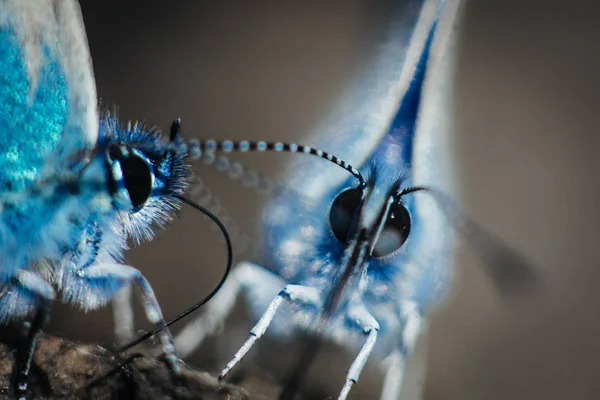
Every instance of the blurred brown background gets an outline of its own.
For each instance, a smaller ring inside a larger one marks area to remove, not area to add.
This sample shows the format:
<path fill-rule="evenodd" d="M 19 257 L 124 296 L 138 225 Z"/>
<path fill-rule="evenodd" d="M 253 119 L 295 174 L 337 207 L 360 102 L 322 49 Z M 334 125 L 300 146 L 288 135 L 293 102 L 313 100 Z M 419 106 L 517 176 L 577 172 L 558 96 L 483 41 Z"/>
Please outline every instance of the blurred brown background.
<path fill-rule="evenodd" d="M 600 267 L 595 247 L 600 241 L 600 217 L 596 205 L 600 187 L 596 174 L 600 170 L 599 143 L 595 130 L 600 100 L 600 58 L 597 53 L 600 35 L 595 1 L 566 1 L 472 0 L 465 9 L 455 100 L 457 122 L 455 144 L 461 205 L 480 222 L 524 254 L 539 268 L 543 280 L 526 295 L 501 300 L 470 251 L 461 249 L 453 295 L 432 317 L 425 399 L 600 399 L 599 359 L 600 355 Z M 357 70 L 374 44 L 375 33 L 386 17 L 386 2 L 370 0 L 334 1 L 101 1 L 81 0 L 100 95 L 106 108 L 118 105 L 121 119 L 142 119 L 166 129 L 173 119 L 180 116 L 187 136 L 300 141 L 334 101 L 347 76 Z M 183 210 L 177 220 L 152 243 L 129 251 L 128 262 L 141 270 L 153 285 L 166 316 L 171 316 L 206 294 L 218 280 L 225 263 L 225 251 L 206 221 L 193 211 Z M 211 169 L 195 168 L 244 230 L 252 233 L 264 199 Z M 111 342 L 113 325 L 108 310 L 85 315 L 62 307 L 55 311 L 51 330 L 75 339 Z M 203 346 L 192 362 L 199 367 L 217 371 L 243 340 L 251 324 L 240 305 L 237 315 L 211 345 Z M 332 375 L 314 377 L 315 396 L 336 396 L 351 358 L 328 368 Z M 355 387 L 353 399 L 377 398 L 381 377 L 370 367 Z M 286 157 L 238 157 L 244 163 L 277 178 Z M 262 345 L 262 364 L 269 355 L 282 355 Z M 139 329 L 150 328 L 138 311 Z M 328 366 L 328 355 L 319 364 Z"/>

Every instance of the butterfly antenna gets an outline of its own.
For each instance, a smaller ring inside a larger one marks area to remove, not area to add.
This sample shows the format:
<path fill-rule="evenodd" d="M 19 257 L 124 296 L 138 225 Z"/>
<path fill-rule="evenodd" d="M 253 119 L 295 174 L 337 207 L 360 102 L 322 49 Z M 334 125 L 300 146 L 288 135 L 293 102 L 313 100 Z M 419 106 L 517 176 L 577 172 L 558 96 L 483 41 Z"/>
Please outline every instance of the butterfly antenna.
<path fill-rule="evenodd" d="M 239 227 L 234 219 L 220 201 L 217 196 L 213 194 L 209 187 L 205 185 L 203 181 L 200 177 L 196 177 L 194 182 L 189 191 L 189 195 L 190 199 L 199 205 L 208 209 L 219 219 L 226 228 L 233 244 L 234 257 L 243 254 L 249 254 L 253 255 L 258 249 L 251 245 L 252 241 L 250 237 Z M 210 231 L 213 232 L 219 228 L 211 224 Z"/>
<path fill-rule="evenodd" d="M 242 140 L 243 141 L 221 140 L 204 140 L 192 139 L 184 143 L 172 141 L 171 145 L 177 147 L 179 151 L 186 151 L 189 156 L 193 159 L 198 160 L 205 154 L 213 154 L 219 152 L 247 152 L 254 151 L 263 152 L 267 151 L 297 153 L 310 154 L 326 160 L 335 164 L 344 169 L 356 177 L 362 186 L 366 186 L 366 181 L 360 172 L 350 164 L 334 155 L 317 148 L 292 143 Z M 171 138 L 178 137 L 180 130 L 180 120 L 176 119 L 171 126 Z"/>
<path fill-rule="evenodd" d="M 256 240 L 252 240 L 248 234 L 243 232 L 217 197 L 203 181 L 200 177 L 196 177 L 194 184 L 190 187 L 189 192 L 192 199 L 200 205 L 209 209 L 221 220 L 226 227 L 234 244 L 234 255 L 246 254 L 251 257 L 257 256 L 259 249 L 256 244 Z M 232 161 L 225 154 L 204 153 L 200 158 L 204 164 L 213 168 L 220 172 L 225 173 L 231 180 L 239 182 L 244 188 L 252 190 L 262 196 L 271 196 L 276 195 L 282 191 L 285 186 L 274 182 L 269 178 L 257 171 L 249 168 L 236 161 Z M 215 229 L 214 225 L 211 230 Z"/>
<path fill-rule="evenodd" d="M 221 172 L 226 173 L 231 179 L 240 181 L 245 188 L 252 189 L 263 195 L 270 195 L 278 192 L 282 189 L 281 185 L 275 184 L 271 180 L 255 170 L 244 167 L 240 162 L 231 162 L 225 154 L 215 154 L 221 152 L 273 151 L 311 154 L 327 160 L 347 170 L 357 178 L 361 186 L 365 186 L 365 181 L 359 171 L 343 160 L 322 150 L 296 144 L 262 142 L 234 141 L 226 140 L 222 141 L 208 140 L 204 141 L 192 140 L 186 143 L 180 140 L 176 142 L 181 136 L 181 119 L 175 119 L 170 128 L 170 139 L 173 146 L 177 147 L 177 151 L 186 151 L 192 159 L 199 160 Z M 251 246 L 248 236 L 242 233 L 229 214 L 200 178 L 196 178 L 196 182 L 190 189 L 190 193 L 199 204 L 212 210 L 227 227 L 234 243 L 236 243 L 235 254 L 241 253 L 247 250 L 254 254 L 257 250 L 256 246 Z"/>
<path fill-rule="evenodd" d="M 225 239 L 227 249 L 228 257 L 227 265 L 224 273 L 220 281 L 210 293 L 203 299 L 191 306 L 168 321 L 164 326 L 156 328 L 141 336 L 128 344 L 123 346 L 115 352 L 119 354 L 135 346 L 152 337 L 164 329 L 170 326 L 195 311 L 213 298 L 223 285 L 231 272 L 233 260 L 233 251 L 231 239 L 225 227 L 219 219 L 212 213 L 205 208 L 186 198 L 180 195 L 176 195 L 176 197 L 185 203 L 208 216 L 219 228 L 222 232 Z"/>
<path fill-rule="evenodd" d="M 201 206 L 210 210 L 226 227 L 234 247 L 234 256 L 244 255 L 254 256 L 258 253 L 258 248 L 249 235 L 243 232 L 231 215 L 216 196 L 200 177 L 196 176 L 194 182 L 189 189 L 189 195 L 192 200 Z M 223 154 L 205 153 L 199 158 L 207 165 L 226 174 L 232 180 L 241 182 L 243 187 L 253 190 L 262 195 L 268 196 L 277 191 L 279 186 L 274 184 L 271 180 L 257 171 L 244 167 L 240 162 L 232 161 Z M 170 139 L 173 143 L 181 134 L 181 119 L 176 119 L 172 124 L 170 130 Z M 217 227 L 212 225 L 209 231 L 214 232 Z"/>

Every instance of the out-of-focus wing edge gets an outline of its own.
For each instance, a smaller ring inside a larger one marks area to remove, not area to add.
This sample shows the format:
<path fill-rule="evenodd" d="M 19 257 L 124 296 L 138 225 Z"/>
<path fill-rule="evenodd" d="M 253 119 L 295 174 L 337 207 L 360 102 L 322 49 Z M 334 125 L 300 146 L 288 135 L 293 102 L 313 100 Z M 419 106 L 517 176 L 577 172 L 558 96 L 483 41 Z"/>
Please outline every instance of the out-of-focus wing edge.
<path fill-rule="evenodd" d="M 362 71 L 348 88 L 341 92 L 339 103 L 333 108 L 328 116 L 308 135 L 307 144 L 318 146 L 336 155 L 358 168 L 370 157 L 380 141 L 388 131 L 390 124 L 396 113 L 400 102 L 409 85 L 417 64 L 433 18 L 432 13 L 422 13 L 423 7 L 429 7 L 430 0 L 397 1 L 389 14 L 388 26 L 372 59 L 364 65 Z M 291 173 L 290 185 L 309 198 L 317 199 L 325 192 L 348 178 L 347 172 L 333 168 L 316 168 L 313 160 L 299 160 L 289 165 L 295 170 L 305 167 L 310 171 L 310 179 L 300 172 L 295 176 Z"/>
<path fill-rule="evenodd" d="M 97 96 L 92 63 L 82 15 L 79 5 L 76 1 L 55 0 L 57 24 L 61 31 L 59 49 L 62 54 L 61 58 L 69 83 L 69 97 L 70 101 L 68 121 L 67 125 L 76 134 L 80 131 L 89 146 L 95 145 L 98 133 L 98 115 Z"/>
<path fill-rule="evenodd" d="M 413 150 L 413 181 L 415 185 L 432 187 L 443 192 L 451 197 L 455 196 L 455 180 L 453 170 L 453 107 L 452 102 L 453 96 L 458 26 L 464 2 L 457 0 L 439 1 L 438 11 L 440 15 L 427 67 L 427 73 L 423 91 L 423 101 L 420 108 Z M 449 285 L 452 267 L 452 255 L 454 230 L 444 212 L 434 197 L 427 193 L 417 193 L 418 199 L 415 204 L 417 214 L 423 223 L 419 233 L 420 237 L 419 244 L 423 248 L 417 249 L 416 254 L 430 255 L 423 262 L 429 264 L 421 280 L 413 287 L 415 299 L 425 307 L 432 301 L 441 301 L 439 297 Z"/>
<path fill-rule="evenodd" d="M 0 26 L 7 26 L 15 32 L 21 44 L 25 58 L 31 85 L 31 93 L 35 91 L 44 45 L 55 50 L 68 83 L 69 108 L 66 126 L 59 148 L 62 155 L 69 155 L 95 145 L 98 133 L 98 119 L 97 96 L 91 59 L 80 6 L 75 0 L 0 0 Z"/>

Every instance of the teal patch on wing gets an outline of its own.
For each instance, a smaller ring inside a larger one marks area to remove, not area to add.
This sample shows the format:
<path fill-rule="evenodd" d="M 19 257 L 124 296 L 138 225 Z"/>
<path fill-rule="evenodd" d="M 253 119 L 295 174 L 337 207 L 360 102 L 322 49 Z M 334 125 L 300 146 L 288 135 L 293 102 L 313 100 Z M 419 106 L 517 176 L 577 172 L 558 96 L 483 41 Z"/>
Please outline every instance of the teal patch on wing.
<path fill-rule="evenodd" d="M 67 83 L 57 55 L 47 47 L 43 48 L 34 90 L 31 92 L 31 85 L 23 53 L 14 31 L 5 28 L 0 30 L 0 186 L 1 190 L 18 190 L 31 183 L 40 177 L 41 172 L 62 138 L 68 114 L 68 92 Z"/>

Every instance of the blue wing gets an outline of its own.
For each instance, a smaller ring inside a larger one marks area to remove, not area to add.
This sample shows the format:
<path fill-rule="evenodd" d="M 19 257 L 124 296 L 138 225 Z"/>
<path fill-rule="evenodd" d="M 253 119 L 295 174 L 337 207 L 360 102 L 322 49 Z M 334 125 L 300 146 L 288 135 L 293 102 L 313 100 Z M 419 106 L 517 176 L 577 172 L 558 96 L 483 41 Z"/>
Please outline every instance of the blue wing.
<path fill-rule="evenodd" d="M 427 63 L 427 70 L 422 87 L 421 95 L 424 100 L 420 103 L 418 117 L 412 145 L 411 164 L 413 184 L 432 187 L 454 197 L 456 184 L 452 167 L 451 133 L 453 128 L 452 109 L 454 58 L 456 51 L 456 22 L 460 15 L 461 7 L 464 2 L 454 1 L 441 1 L 438 10 L 441 14 L 436 24 L 436 32 L 432 42 Z M 449 224 L 448 216 L 444 213 L 432 195 L 418 192 L 415 196 L 413 210 L 416 220 L 422 221 L 413 233 L 417 240 L 412 241 L 411 252 L 416 255 L 420 255 L 420 265 L 427 265 L 429 268 L 421 268 L 409 277 L 401 276 L 398 283 L 399 289 L 408 293 L 420 304 L 426 305 L 435 300 L 447 290 L 451 273 L 452 241 L 454 230 Z"/>
<path fill-rule="evenodd" d="M 412 162 L 414 170 L 413 177 L 416 184 L 434 186 L 451 195 L 454 193 L 454 178 L 450 167 L 452 154 L 450 140 L 450 135 L 453 125 L 452 117 L 453 113 L 452 101 L 454 78 L 454 57 L 456 53 L 456 22 L 460 14 L 462 2 L 457 1 L 446 1 L 443 5 L 442 13 L 437 25 L 437 30 L 430 51 L 426 75 L 421 95 L 427 100 L 421 104 L 413 146 Z"/>
<path fill-rule="evenodd" d="M 68 213 L 59 213 L 53 198 L 43 195 L 41 182 L 46 178 L 72 174 L 74 166 L 81 165 L 81 154 L 95 146 L 98 132 L 97 100 L 89 52 L 79 5 L 74 0 L 27 0 L 0 0 L 0 205 L 3 209 L 0 215 L 0 276 L 7 278 L 13 277 L 14 272 L 44 258 L 58 259 L 64 243 L 69 242 Z M 31 196 L 35 189 L 39 195 Z"/>
<path fill-rule="evenodd" d="M 356 167 L 360 167 L 372 154 L 383 137 L 389 132 L 389 128 L 404 94 L 410 85 L 415 68 L 420 56 L 420 48 L 427 35 L 427 25 L 432 22 L 422 17 L 422 10 L 426 1 L 421 0 L 397 1 L 390 12 L 389 26 L 384 31 L 380 43 L 369 63 L 366 63 L 354 81 L 341 93 L 338 104 L 322 122 L 315 127 L 305 142 L 333 153 Z M 300 159 L 296 162 L 290 165 L 290 185 L 314 201 L 347 178 L 347 173 L 334 167 L 315 168 L 315 159 Z M 300 173 L 295 176 L 294 170 L 310 171 L 310 179 Z"/>
<path fill-rule="evenodd" d="M 87 150 L 95 145 L 98 131 L 97 98 L 90 57 L 81 14 L 78 4 L 73 0 L 37 1 L 3 0 L 0 4 L 0 181 L 4 191 L 18 190 L 39 179 L 46 174 L 55 174 L 67 165 L 76 154 Z"/>

